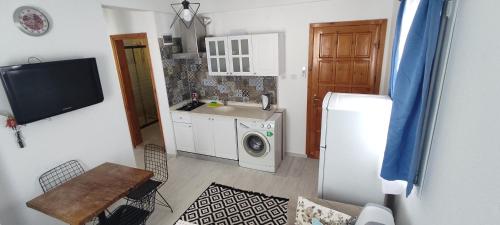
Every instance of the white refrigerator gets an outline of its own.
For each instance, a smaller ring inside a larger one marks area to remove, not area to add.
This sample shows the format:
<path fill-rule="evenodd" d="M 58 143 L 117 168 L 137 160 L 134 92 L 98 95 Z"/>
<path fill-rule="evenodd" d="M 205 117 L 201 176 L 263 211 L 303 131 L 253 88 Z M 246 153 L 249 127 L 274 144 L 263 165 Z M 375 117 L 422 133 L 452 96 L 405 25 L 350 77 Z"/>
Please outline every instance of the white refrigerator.
<path fill-rule="evenodd" d="M 388 96 L 338 93 L 328 93 L 323 100 L 319 168 L 318 193 L 320 198 L 330 200 L 360 205 L 371 203 L 383 204 L 385 196 L 382 191 L 382 181 L 379 175 L 386 143 L 387 133 L 392 105 L 392 101 Z"/>

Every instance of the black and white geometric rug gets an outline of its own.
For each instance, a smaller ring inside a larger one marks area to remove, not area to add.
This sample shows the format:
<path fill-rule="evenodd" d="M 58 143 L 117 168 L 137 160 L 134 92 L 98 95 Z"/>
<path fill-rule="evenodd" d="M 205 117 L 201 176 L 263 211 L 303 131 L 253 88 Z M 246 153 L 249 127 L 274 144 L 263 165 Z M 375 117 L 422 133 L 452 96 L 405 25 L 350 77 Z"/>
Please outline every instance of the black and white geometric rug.
<path fill-rule="evenodd" d="M 212 183 L 198 198 L 183 214 L 179 219 L 188 222 L 200 225 L 234 225 L 238 224 L 251 225 L 282 225 L 287 224 L 287 211 L 288 199 L 270 196 L 260 193 L 246 191 L 215 183 Z"/>

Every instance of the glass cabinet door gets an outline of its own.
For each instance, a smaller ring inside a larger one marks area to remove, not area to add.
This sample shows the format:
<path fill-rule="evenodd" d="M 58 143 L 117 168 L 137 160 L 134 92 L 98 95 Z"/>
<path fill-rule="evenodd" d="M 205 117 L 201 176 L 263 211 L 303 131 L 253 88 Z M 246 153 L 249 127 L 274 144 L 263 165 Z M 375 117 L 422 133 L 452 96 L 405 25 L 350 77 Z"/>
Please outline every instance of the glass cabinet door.
<path fill-rule="evenodd" d="M 229 39 L 231 53 L 230 58 L 231 67 L 232 71 L 232 75 L 252 75 L 253 70 L 251 62 L 251 35 L 245 35 L 243 36 L 230 36 Z"/>
<path fill-rule="evenodd" d="M 227 37 L 215 37 L 213 38 L 206 38 L 207 54 L 207 59 L 209 75 L 229 75 L 228 69 L 227 50 Z"/>

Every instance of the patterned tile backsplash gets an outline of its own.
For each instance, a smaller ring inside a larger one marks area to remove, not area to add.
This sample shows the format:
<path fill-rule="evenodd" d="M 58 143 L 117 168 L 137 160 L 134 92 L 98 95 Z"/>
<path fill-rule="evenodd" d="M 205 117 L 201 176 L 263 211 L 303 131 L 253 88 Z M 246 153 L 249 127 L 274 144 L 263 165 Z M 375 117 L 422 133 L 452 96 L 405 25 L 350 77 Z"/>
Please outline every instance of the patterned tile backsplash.
<path fill-rule="evenodd" d="M 277 104 L 277 77 L 243 76 L 208 76 L 208 67 L 206 58 L 201 59 L 201 65 L 194 60 L 176 59 L 170 59 L 167 48 L 162 43 L 160 38 L 160 45 L 167 91 L 170 105 L 173 105 L 185 100 L 191 99 L 191 92 L 196 91 L 199 95 L 201 99 L 226 99 L 229 101 L 253 103 L 260 103 L 262 94 L 271 94 L 271 104 Z"/>

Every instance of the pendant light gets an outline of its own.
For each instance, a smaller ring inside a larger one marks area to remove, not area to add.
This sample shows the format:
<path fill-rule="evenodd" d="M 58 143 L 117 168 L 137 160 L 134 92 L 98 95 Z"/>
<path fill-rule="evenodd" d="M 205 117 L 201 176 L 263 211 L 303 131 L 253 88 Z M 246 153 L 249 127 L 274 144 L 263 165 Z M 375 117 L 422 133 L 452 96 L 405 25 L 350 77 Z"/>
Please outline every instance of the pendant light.
<path fill-rule="evenodd" d="M 201 3 L 192 3 L 186 0 L 184 0 L 180 3 L 177 3 L 171 4 L 172 9 L 173 9 L 176 14 L 176 16 L 170 27 L 172 27 L 178 19 L 188 28 L 190 28 L 193 22 L 193 17 L 200 19 L 196 16 Z"/>
<path fill-rule="evenodd" d="M 183 9 L 181 13 L 181 17 L 184 21 L 189 22 L 192 20 L 193 14 L 191 12 L 189 6 L 190 4 L 191 3 L 186 0 L 185 0 L 181 3 L 183 7 Z"/>

